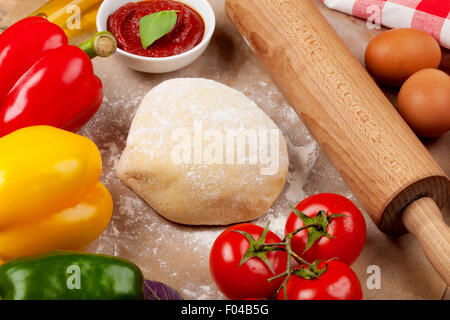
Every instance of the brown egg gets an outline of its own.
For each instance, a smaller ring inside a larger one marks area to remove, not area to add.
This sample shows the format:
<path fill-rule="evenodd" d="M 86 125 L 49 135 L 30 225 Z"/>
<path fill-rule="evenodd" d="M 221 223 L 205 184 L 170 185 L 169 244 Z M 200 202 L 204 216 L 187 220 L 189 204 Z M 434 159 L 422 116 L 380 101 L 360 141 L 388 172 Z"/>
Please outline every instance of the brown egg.
<path fill-rule="evenodd" d="M 423 31 L 412 29 L 403 28 L 401 29 L 393 29 L 383 33 L 374 38 L 369 44 L 366 50 L 365 57 L 366 67 L 375 79 L 384 84 L 395 86 L 399 86 L 408 78 L 417 71 L 427 68 L 437 68 L 441 60 L 441 51 L 438 42 L 430 35 Z"/>
<path fill-rule="evenodd" d="M 436 69 L 424 69 L 411 76 L 403 85 L 399 93 L 398 100 L 398 111 L 417 135 L 424 137 L 438 137 L 450 130 L 450 77 L 445 73 Z"/>

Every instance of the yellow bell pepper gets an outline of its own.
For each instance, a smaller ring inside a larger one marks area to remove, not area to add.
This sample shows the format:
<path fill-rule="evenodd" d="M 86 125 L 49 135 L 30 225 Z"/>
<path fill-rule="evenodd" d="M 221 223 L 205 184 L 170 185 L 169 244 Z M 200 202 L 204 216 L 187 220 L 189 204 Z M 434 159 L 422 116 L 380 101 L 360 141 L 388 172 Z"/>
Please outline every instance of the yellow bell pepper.
<path fill-rule="evenodd" d="M 89 139 L 76 134 L 49 126 L 35 126 L 18 130 L 0 139 L 0 260 L 7 261 L 14 258 L 42 253 L 53 250 L 83 250 L 105 230 L 112 216 L 113 206 L 111 194 L 99 181 L 102 169 L 101 155 L 95 144 Z"/>

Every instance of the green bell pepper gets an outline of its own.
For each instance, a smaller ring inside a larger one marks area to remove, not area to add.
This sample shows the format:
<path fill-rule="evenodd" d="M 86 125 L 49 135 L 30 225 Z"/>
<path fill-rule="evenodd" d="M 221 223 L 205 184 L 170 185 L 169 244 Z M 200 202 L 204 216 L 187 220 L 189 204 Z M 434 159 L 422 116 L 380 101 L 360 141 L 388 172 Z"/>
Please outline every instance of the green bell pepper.
<path fill-rule="evenodd" d="M 120 258 L 103 255 L 83 253 L 71 251 L 56 251 L 46 254 L 13 260 L 0 266 L 0 300 L 83 300 L 144 300 L 144 278 L 140 269 L 132 263 Z"/>

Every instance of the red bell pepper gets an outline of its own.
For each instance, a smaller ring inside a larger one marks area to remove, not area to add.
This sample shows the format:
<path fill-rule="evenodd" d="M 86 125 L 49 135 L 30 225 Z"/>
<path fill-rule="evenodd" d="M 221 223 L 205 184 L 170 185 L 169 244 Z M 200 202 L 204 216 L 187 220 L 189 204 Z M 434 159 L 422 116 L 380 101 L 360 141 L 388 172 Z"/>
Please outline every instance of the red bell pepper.
<path fill-rule="evenodd" d="M 99 33 L 81 46 L 86 52 L 76 46 L 68 45 L 68 39 L 60 27 L 40 17 L 30 17 L 22 20 L 13 25 L 0 34 L 0 137 L 21 128 L 36 125 L 48 125 L 71 131 L 76 131 L 84 125 L 97 111 L 101 104 L 103 97 L 101 80 L 94 73 L 90 58 L 94 57 L 97 51 L 104 48 L 92 47 L 101 44 L 106 45 L 107 50 L 100 55 L 106 56 L 115 52 L 115 39 L 109 34 Z M 109 38 L 109 43 L 104 41 L 105 37 Z"/>

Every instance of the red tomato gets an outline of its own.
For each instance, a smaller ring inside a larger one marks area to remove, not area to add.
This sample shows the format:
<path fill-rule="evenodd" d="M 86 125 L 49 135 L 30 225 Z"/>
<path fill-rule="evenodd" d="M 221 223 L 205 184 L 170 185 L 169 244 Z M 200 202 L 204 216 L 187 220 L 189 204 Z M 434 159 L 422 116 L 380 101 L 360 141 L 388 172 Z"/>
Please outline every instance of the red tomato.
<path fill-rule="evenodd" d="M 243 256 L 250 247 L 249 241 L 241 234 L 231 230 L 239 230 L 247 232 L 257 241 L 261 235 L 264 229 L 262 227 L 249 223 L 245 223 L 230 227 L 223 232 L 215 241 L 212 247 L 210 255 L 210 269 L 212 277 L 220 290 L 229 298 L 235 300 L 239 300 L 247 298 L 269 298 L 274 294 L 281 284 L 282 278 L 269 282 L 268 279 L 275 276 L 264 262 L 260 258 L 256 257 L 251 258 L 241 266 L 239 266 L 241 260 Z M 267 257 L 272 267 L 276 274 L 280 274 L 286 270 L 287 254 L 283 251 L 273 251 L 267 253 Z M 266 237 L 265 243 L 278 243 L 282 241 L 277 235 L 269 231 Z"/>
<path fill-rule="evenodd" d="M 328 193 L 312 195 L 301 202 L 295 207 L 309 217 L 314 217 L 322 210 L 326 211 L 328 216 L 332 214 L 342 214 L 347 216 L 333 218 L 327 227 L 327 231 L 334 239 L 323 236 L 318 240 L 304 253 L 308 237 L 308 230 L 302 230 L 295 235 L 292 240 L 292 250 L 307 261 L 312 262 L 316 260 L 327 260 L 338 257 L 338 260 L 350 265 L 357 259 L 363 248 L 366 238 L 366 226 L 364 218 L 359 209 L 349 200 L 341 195 Z M 303 221 L 293 212 L 292 212 L 286 223 L 285 230 L 286 234 L 290 233 L 304 225 Z"/>
<path fill-rule="evenodd" d="M 318 279 L 307 280 L 292 274 L 286 285 L 287 297 L 288 300 L 362 300 L 362 290 L 360 282 L 356 275 L 348 265 L 336 260 L 328 261 L 328 268 Z M 278 292 L 277 299 L 280 300 L 284 300 L 284 289 L 282 289 Z M 318 266 L 321 270 L 325 265 L 326 261 L 322 261 Z"/>

